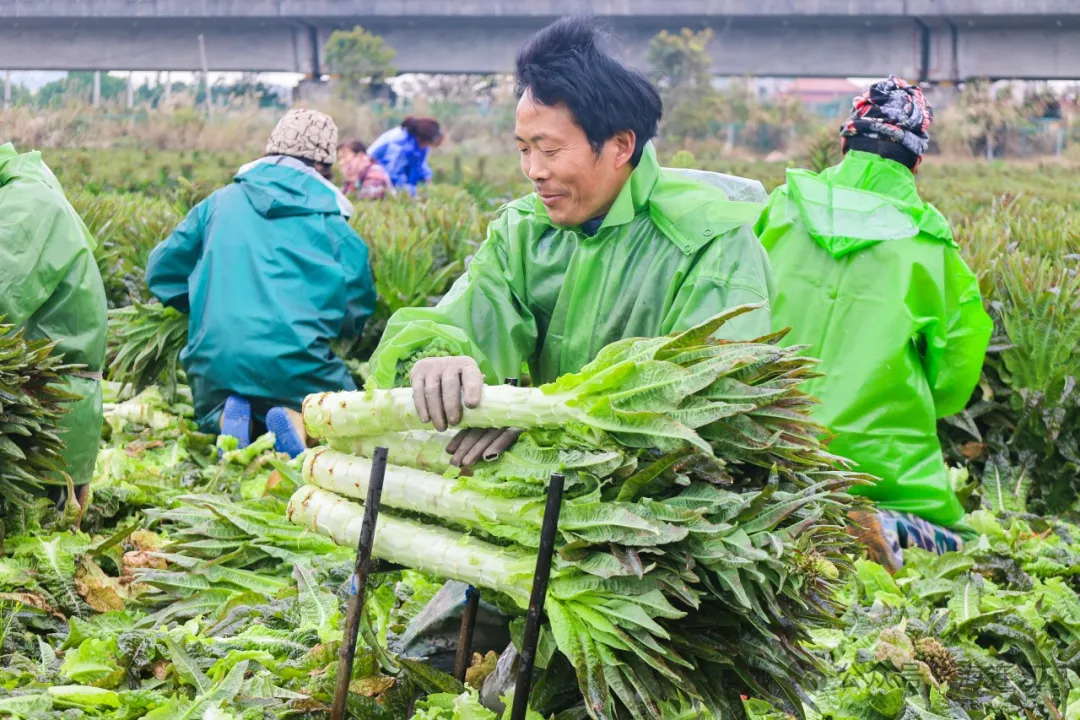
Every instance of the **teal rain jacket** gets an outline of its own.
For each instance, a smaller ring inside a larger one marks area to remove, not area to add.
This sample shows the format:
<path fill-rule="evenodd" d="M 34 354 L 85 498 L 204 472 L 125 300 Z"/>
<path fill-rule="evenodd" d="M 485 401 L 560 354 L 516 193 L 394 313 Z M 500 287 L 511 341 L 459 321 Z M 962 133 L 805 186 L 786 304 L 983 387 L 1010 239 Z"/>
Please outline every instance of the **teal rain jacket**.
<path fill-rule="evenodd" d="M 27 337 L 58 341 L 57 349 L 68 363 L 84 365 L 80 374 L 67 378 L 65 389 L 80 396 L 61 419 L 62 437 L 65 447 L 65 469 L 77 486 L 90 482 L 101 436 L 102 404 L 100 376 L 105 360 L 107 337 L 107 302 L 104 287 L 93 254 L 96 243 L 64 195 L 60 185 L 37 151 L 18 155 L 11 144 L 0 145 L 0 314 L 6 323 L 25 327 Z M 63 482 L 59 476 L 44 481 Z"/>
<path fill-rule="evenodd" d="M 776 189 L 756 229 L 770 255 L 778 289 L 773 311 L 774 327 L 793 327 L 785 343 L 810 345 L 826 376 L 812 381 L 806 389 L 822 400 L 815 417 L 836 435 L 829 449 L 858 463 L 859 469 L 881 478 L 876 486 L 858 489 L 886 509 L 911 513 L 943 526 L 957 524 L 964 512 L 950 487 L 936 431 L 936 420 L 962 410 L 978 382 L 993 323 L 984 311 L 977 280 L 961 258 L 946 219 L 934 207 L 919 200 L 913 174 L 902 165 L 872 154 L 850 151 L 841 164 L 818 175 L 802 170 L 788 170 L 787 185 Z"/>
<path fill-rule="evenodd" d="M 230 393 L 252 399 L 257 418 L 276 405 L 298 409 L 307 393 L 355 388 L 343 362 L 331 353 L 331 340 L 358 335 L 374 309 L 375 295 L 367 247 L 345 221 L 352 209 L 347 199 L 320 175 L 295 159 L 277 156 L 254 162 L 240 169 L 232 185 L 219 190 L 193 209 L 180 226 L 152 252 L 147 269 L 147 285 L 162 302 L 190 314 L 188 344 L 180 356 L 193 392 L 198 420 L 204 431 L 215 432 L 222 405 Z"/>
<path fill-rule="evenodd" d="M 724 337 L 750 339 L 770 332 L 769 300 L 773 282 L 766 255 L 750 227 L 763 207 L 758 203 L 731 201 L 724 192 L 685 173 L 660 168 L 651 143 L 595 234 L 553 225 L 537 195 L 531 194 L 506 205 L 488 228 L 488 236 L 467 269 L 436 308 L 404 308 L 393 315 L 371 361 L 372 385 L 389 388 L 399 381 L 405 360 L 434 344 L 455 355 L 468 355 L 477 360 L 489 384 L 520 376 L 524 363 L 537 385 L 582 368 L 605 345 L 626 337 L 655 336 L 690 327 L 726 309 L 746 303 L 763 303 L 767 306 L 739 317 L 721 329 Z"/>

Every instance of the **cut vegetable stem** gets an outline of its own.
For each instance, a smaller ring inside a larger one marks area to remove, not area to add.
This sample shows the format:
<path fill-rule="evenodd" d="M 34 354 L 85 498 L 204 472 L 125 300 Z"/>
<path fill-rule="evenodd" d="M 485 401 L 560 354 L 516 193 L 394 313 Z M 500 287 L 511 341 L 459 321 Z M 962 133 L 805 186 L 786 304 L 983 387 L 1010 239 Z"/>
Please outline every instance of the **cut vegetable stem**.
<path fill-rule="evenodd" d="M 410 568 L 505 593 L 524 608 L 528 603 L 531 578 L 536 560 L 529 555 L 508 550 L 454 531 L 399 518 L 384 513 L 378 516 L 372 553 L 374 557 L 403 565 Z M 308 484 L 296 491 L 289 502 L 287 516 L 292 522 L 331 539 L 337 544 L 348 547 L 357 547 L 363 522 L 364 508 L 358 504 Z"/>
<path fill-rule="evenodd" d="M 494 496 L 471 490 L 458 488 L 456 481 L 426 471 L 393 465 L 387 465 L 381 501 L 386 506 L 425 514 L 448 521 L 469 523 L 480 520 L 511 525 L 528 525 L 539 527 L 542 522 L 542 508 L 535 499 L 517 499 Z M 303 472 L 305 481 L 333 493 L 363 500 L 367 495 L 369 478 L 371 474 L 371 460 L 342 453 L 331 449 L 322 448 L 311 451 L 305 461 Z"/>
<path fill-rule="evenodd" d="M 311 394 L 304 400 L 304 420 L 310 435 L 323 438 L 350 437 L 413 430 L 431 429 L 432 425 L 421 421 L 414 406 L 412 389 L 400 389 Z M 561 426 L 576 419 L 577 413 L 564 402 L 574 397 L 570 394 L 546 394 L 538 389 L 503 386 L 485 386 L 479 407 L 465 408 L 460 428 L 485 427 L 490 428 L 513 427 L 524 428 Z"/>
<path fill-rule="evenodd" d="M 441 433 L 419 430 L 402 433 L 387 433 L 354 437 L 334 437 L 329 439 L 330 447 L 345 454 L 371 458 L 377 446 L 388 448 L 388 462 L 399 465 L 441 474 L 449 470 L 451 456 L 445 449 L 455 433 Z"/>

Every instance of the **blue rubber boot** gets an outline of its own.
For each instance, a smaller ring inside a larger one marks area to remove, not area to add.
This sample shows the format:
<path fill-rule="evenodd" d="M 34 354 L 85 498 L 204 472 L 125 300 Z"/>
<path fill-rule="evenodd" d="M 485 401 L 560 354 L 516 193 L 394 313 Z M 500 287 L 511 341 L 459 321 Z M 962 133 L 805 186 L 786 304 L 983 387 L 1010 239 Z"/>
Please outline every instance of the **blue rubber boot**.
<path fill-rule="evenodd" d="M 237 438 L 239 448 L 246 448 L 250 443 L 250 432 L 252 413 L 250 401 L 235 395 L 230 395 L 226 401 L 222 413 L 220 423 L 220 431 L 222 435 L 228 435 Z"/>
<path fill-rule="evenodd" d="M 294 458 L 301 454 L 306 448 L 305 443 L 285 408 L 279 407 L 274 407 L 267 412 L 266 419 L 267 430 L 275 434 L 275 451 L 285 453 Z"/>

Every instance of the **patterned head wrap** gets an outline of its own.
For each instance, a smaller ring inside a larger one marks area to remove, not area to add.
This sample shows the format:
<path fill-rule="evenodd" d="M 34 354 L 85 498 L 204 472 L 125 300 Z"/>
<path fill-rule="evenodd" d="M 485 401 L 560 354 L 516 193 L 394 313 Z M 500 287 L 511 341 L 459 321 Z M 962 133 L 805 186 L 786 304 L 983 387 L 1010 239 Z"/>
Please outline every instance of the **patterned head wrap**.
<path fill-rule="evenodd" d="M 840 134 L 845 137 L 860 135 L 871 138 L 879 138 L 899 143 L 919 157 L 926 152 L 929 142 L 928 132 L 933 120 L 933 113 L 920 88 L 895 77 L 871 85 L 865 93 L 853 99 L 851 115 L 842 127 Z"/>
<path fill-rule="evenodd" d="M 324 164 L 332 164 L 336 158 L 336 152 L 338 141 L 338 130 L 332 118 L 318 111 L 305 109 L 294 109 L 288 111 L 281 119 L 273 131 L 266 146 L 266 155 L 287 155 L 304 158 Z"/>

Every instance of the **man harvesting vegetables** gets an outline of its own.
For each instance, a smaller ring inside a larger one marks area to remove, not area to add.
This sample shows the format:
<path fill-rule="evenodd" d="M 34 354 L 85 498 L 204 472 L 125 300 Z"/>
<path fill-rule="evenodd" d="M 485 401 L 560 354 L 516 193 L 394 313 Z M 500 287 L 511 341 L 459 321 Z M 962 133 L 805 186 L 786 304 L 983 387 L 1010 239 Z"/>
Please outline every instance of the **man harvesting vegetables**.
<path fill-rule="evenodd" d="M 836 434 L 829 450 L 857 462 L 860 470 L 881 479 L 875 486 L 855 489 L 875 501 L 883 512 L 857 517 L 860 533 L 881 563 L 894 569 L 901 563 L 900 547 L 917 545 L 929 550 L 953 549 L 959 538 L 930 524 L 951 527 L 960 521 L 964 511 L 951 488 L 936 432 L 936 419 L 962 411 L 976 385 L 993 326 L 983 307 L 977 280 L 961 258 L 945 217 L 916 193 L 915 176 L 928 145 L 932 113 L 920 89 L 894 77 L 875 84 L 854 101 L 853 113 L 841 130 L 844 161 L 818 175 L 804 170 L 788 170 L 787 184 L 775 191 L 756 228 L 776 274 L 778 291 L 773 310 L 775 327 L 793 327 L 785 342 L 810 345 L 826 376 L 809 383 L 806 390 L 821 400 L 815 418 Z"/>
<path fill-rule="evenodd" d="M 54 340 L 67 363 L 84 366 L 68 376 L 63 387 L 77 398 L 68 404 L 68 411 L 61 417 L 62 439 L 65 448 L 63 468 L 77 487 L 88 487 L 94 468 L 100 438 L 102 418 L 101 373 L 105 362 L 107 331 L 107 303 L 103 284 L 93 253 L 96 243 L 66 198 L 58 181 L 43 161 L 39 152 L 17 153 L 11 144 L 0 145 L 0 317 L 5 323 L 23 327 L 27 337 Z M 58 475 L 51 481 L 65 483 Z"/>
<path fill-rule="evenodd" d="M 374 310 L 375 294 L 366 245 L 347 223 L 353 206 L 327 178 L 337 150 L 337 129 L 331 117 L 312 110 L 291 110 L 281 119 L 267 143 L 266 156 L 239 169 L 232 185 L 217 191 L 193 209 L 178 228 L 152 252 L 147 269 L 147 285 L 163 303 L 190 314 L 189 341 L 181 356 L 191 387 L 200 428 L 237 437 L 241 448 L 249 443 L 253 420 L 275 433 L 276 449 L 294 456 L 303 451 L 306 440 L 297 410 L 306 394 L 355 387 L 343 362 L 331 353 L 330 341 L 358 335 Z"/>
<path fill-rule="evenodd" d="M 660 167 L 650 139 L 656 134 L 662 108 L 659 94 L 642 75 L 623 66 L 601 49 L 602 35 L 586 19 L 565 17 L 535 35 L 519 52 L 516 63 L 518 97 L 515 134 L 524 174 L 532 181 L 536 192 L 505 205 L 467 270 L 437 307 L 404 309 L 395 313 L 371 362 L 373 385 L 392 388 L 408 372 L 419 416 L 441 430 L 460 423 L 463 405 L 475 408 L 483 399 L 483 385 L 522 375 L 523 366 L 537 385 L 582 368 L 602 347 L 621 338 L 660 335 L 687 328 L 736 305 L 759 302 L 763 307 L 732 321 L 721 330 L 726 337 L 749 339 L 768 333 L 771 278 L 767 258 L 751 229 L 761 206 L 729 201 L 722 191 Z M 513 443 L 517 431 L 476 431 L 460 433 L 448 447 L 457 466 L 493 457 Z"/>

